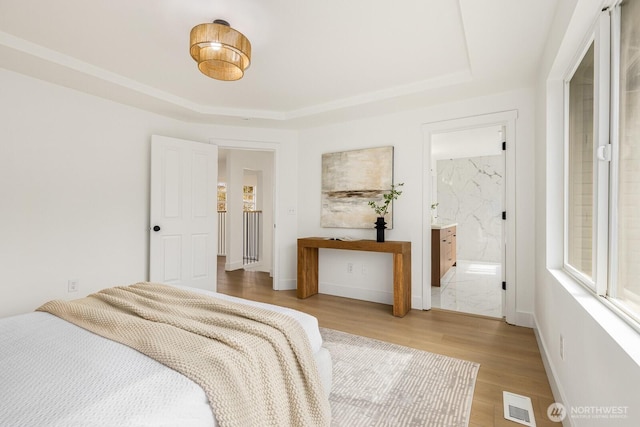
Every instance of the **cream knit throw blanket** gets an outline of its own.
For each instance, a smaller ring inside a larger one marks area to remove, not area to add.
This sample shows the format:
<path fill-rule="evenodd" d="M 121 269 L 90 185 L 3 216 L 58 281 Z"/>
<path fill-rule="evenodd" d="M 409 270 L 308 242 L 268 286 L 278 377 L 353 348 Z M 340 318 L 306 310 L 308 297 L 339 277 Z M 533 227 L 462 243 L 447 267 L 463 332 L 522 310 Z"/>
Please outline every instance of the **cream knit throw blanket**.
<path fill-rule="evenodd" d="M 130 286 L 110 288 L 76 301 L 52 301 L 37 309 L 50 313 L 97 334 L 128 346 L 183 374 L 201 386 L 206 394 L 219 426 L 328 426 L 330 422 L 329 402 L 323 390 L 307 336 L 297 321 L 286 315 L 264 309 L 236 303 L 164 285 L 145 283 L 139 283 Z"/>

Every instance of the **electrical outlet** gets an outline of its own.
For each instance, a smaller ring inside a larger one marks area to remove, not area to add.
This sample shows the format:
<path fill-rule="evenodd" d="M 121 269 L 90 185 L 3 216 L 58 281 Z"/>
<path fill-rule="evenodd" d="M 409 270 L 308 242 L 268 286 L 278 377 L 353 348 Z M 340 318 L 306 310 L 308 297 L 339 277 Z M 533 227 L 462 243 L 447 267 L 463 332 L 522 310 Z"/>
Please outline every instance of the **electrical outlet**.
<path fill-rule="evenodd" d="M 353 263 L 347 263 L 347 273 L 353 273 Z"/>
<path fill-rule="evenodd" d="M 78 292 L 79 288 L 79 280 L 77 279 L 71 279 L 69 280 L 68 281 L 68 291 L 69 293 L 74 292 Z"/>
<path fill-rule="evenodd" d="M 564 362 L 565 358 L 564 339 L 562 335 L 560 335 L 560 357 Z"/>
<path fill-rule="evenodd" d="M 363 264 L 361 269 L 361 273 L 362 275 L 366 275 L 367 271 L 367 268 L 365 264 Z"/>

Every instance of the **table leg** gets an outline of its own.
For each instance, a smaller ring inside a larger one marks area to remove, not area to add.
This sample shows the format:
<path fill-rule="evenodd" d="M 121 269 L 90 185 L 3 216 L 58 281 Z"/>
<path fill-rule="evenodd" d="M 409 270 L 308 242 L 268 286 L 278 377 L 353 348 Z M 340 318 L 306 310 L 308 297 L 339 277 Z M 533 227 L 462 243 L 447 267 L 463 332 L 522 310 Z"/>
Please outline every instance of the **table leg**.
<path fill-rule="evenodd" d="M 304 247 L 298 246 L 297 282 L 297 297 L 302 299 L 307 298 L 318 293 L 318 248 Z"/>
<path fill-rule="evenodd" d="M 407 314 L 411 307 L 411 254 L 410 253 L 393 253 L 393 260 L 394 299 L 393 308 L 393 315 L 399 317 L 403 317 Z"/>

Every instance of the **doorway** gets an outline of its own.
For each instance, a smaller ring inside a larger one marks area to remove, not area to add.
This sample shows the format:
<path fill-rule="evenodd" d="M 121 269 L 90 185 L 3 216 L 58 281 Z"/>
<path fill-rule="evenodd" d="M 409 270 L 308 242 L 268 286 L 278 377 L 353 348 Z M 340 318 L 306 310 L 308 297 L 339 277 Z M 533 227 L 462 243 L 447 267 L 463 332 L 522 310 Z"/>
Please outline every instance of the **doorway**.
<path fill-rule="evenodd" d="M 423 272 L 422 303 L 425 310 L 437 307 L 495 317 L 504 317 L 508 323 L 515 323 L 515 300 L 517 284 L 515 278 L 515 152 L 516 148 L 515 133 L 517 111 L 502 112 L 431 123 L 423 125 L 424 143 L 423 172 Z M 459 202 L 470 196 L 459 188 L 446 194 L 446 187 L 463 186 L 461 176 L 465 174 L 470 175 L 476 174 L 483 179 L 465 179 L 466 185 L 480 191 L 483 186 L 482 180 L 489 182 L 497 177 L 495 173 L 502 174 L 503 187 L 499 190 L 489 185 L 499 195 L 488 200 L 480 198 L 481 205 L 493 207 L 494 212 L 491 223 L 498 228 L 489 233 L 482 229 L 483 219 L 475 209 L 469 206 L 460 207 Z M 450 262 L 450 268 L 434 265 L 432 235 L 434 222 L 440 226 L 455 225 L 444 238 L 453 243 L 456 263 Z M 490 287 L 494 300 L 493 308 L 489 311 L 474 310 L 474 296 L 485 293 L 482 287 Z M 468 145 L 452 142 L 454 138 L 461 137 L 468 135 L 486 133 L 487 145 L 492 144 L 492 151 L 482 151 L 480 142 Z M 432 270 L 446 269 L 439 278 L 439 289 L 432 290 Z M 479 250 L 492 253 L 492 258 L 478 258 L 473 254 Z M 477 223 L 475 228 L 467 227 L 469 221 Z M 438 179 L 442 180 L 440 187 L 442 194 L 438 194 Z M 438 177 L 438 164 L 439 160 L 441 172 Z M 501 150 L 504 141 L 506 150 Z M 456 153 L 453 146 L 459 146 Z M 482 283 L 474 286 L 471 282 Z M 466 211 L 466 216 L 458 216 Z M 494 286 L 499 287 L 497 294 Z"/>
<path fill-rule="evenodd" d="M 218 226 L 222 237 L 218 243 L 218 255 L 225 258 L 224 271 L 249 270 L 273 274 L 274 220 L 274 151 L 262 150 L 220 148 L 218 162 Z"/>
<path fill-rule="evenodd" d="M 432 257 L 448 257 L 444 264 L 438 259 L 440 269 L 432 269 L 431 297 L 432 307 L 498 318 L 502 318 L 504 301 L 502 289 L 505 247 L 502 214 L 504 209 L 505 177 L 505 154 L 502 148 L 504 129 L 502 125 L 488 126 L 433 134 L 431 141 L 431 166 L 430 171 L 432 179 L 431 203 L 432 235 Z M 439 253 L 443 242 L 452 247 L 447 254 Z"/>

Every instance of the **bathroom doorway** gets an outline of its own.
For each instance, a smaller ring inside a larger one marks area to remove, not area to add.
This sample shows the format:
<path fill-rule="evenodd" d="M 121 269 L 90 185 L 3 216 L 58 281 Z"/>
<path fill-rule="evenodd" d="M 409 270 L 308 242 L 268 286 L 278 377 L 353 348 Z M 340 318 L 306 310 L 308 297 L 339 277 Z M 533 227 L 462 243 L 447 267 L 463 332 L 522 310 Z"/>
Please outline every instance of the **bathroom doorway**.
<path fill-rule="evenodd" d="M 502 125 L 489 126 L 434 134 L 431 141 L 431 166 L 432 188 L 431 197 L 432 241 L 432 280 L 431 295 L 432 307 L 498 318 L 502 318 L 504 301 L 502 288 L 504 265 L 504 235 L 502 215 L 505 197 L 505 152 L 502 148 L 504 129 Z M 450 246 L 447 253 L 439 253 L 444 244 Z"/>
<path fill-rule="evenodd" d="M 423 187 L 423 282 L 422 295 L 423 309 L 439 308 L 505 319 L 510 323 L 515 323 L 516 314 L 515 235 L 515 137 L 516 111 L 501 112 L 431 123 L 423 125 L 424 138 Z"/>

